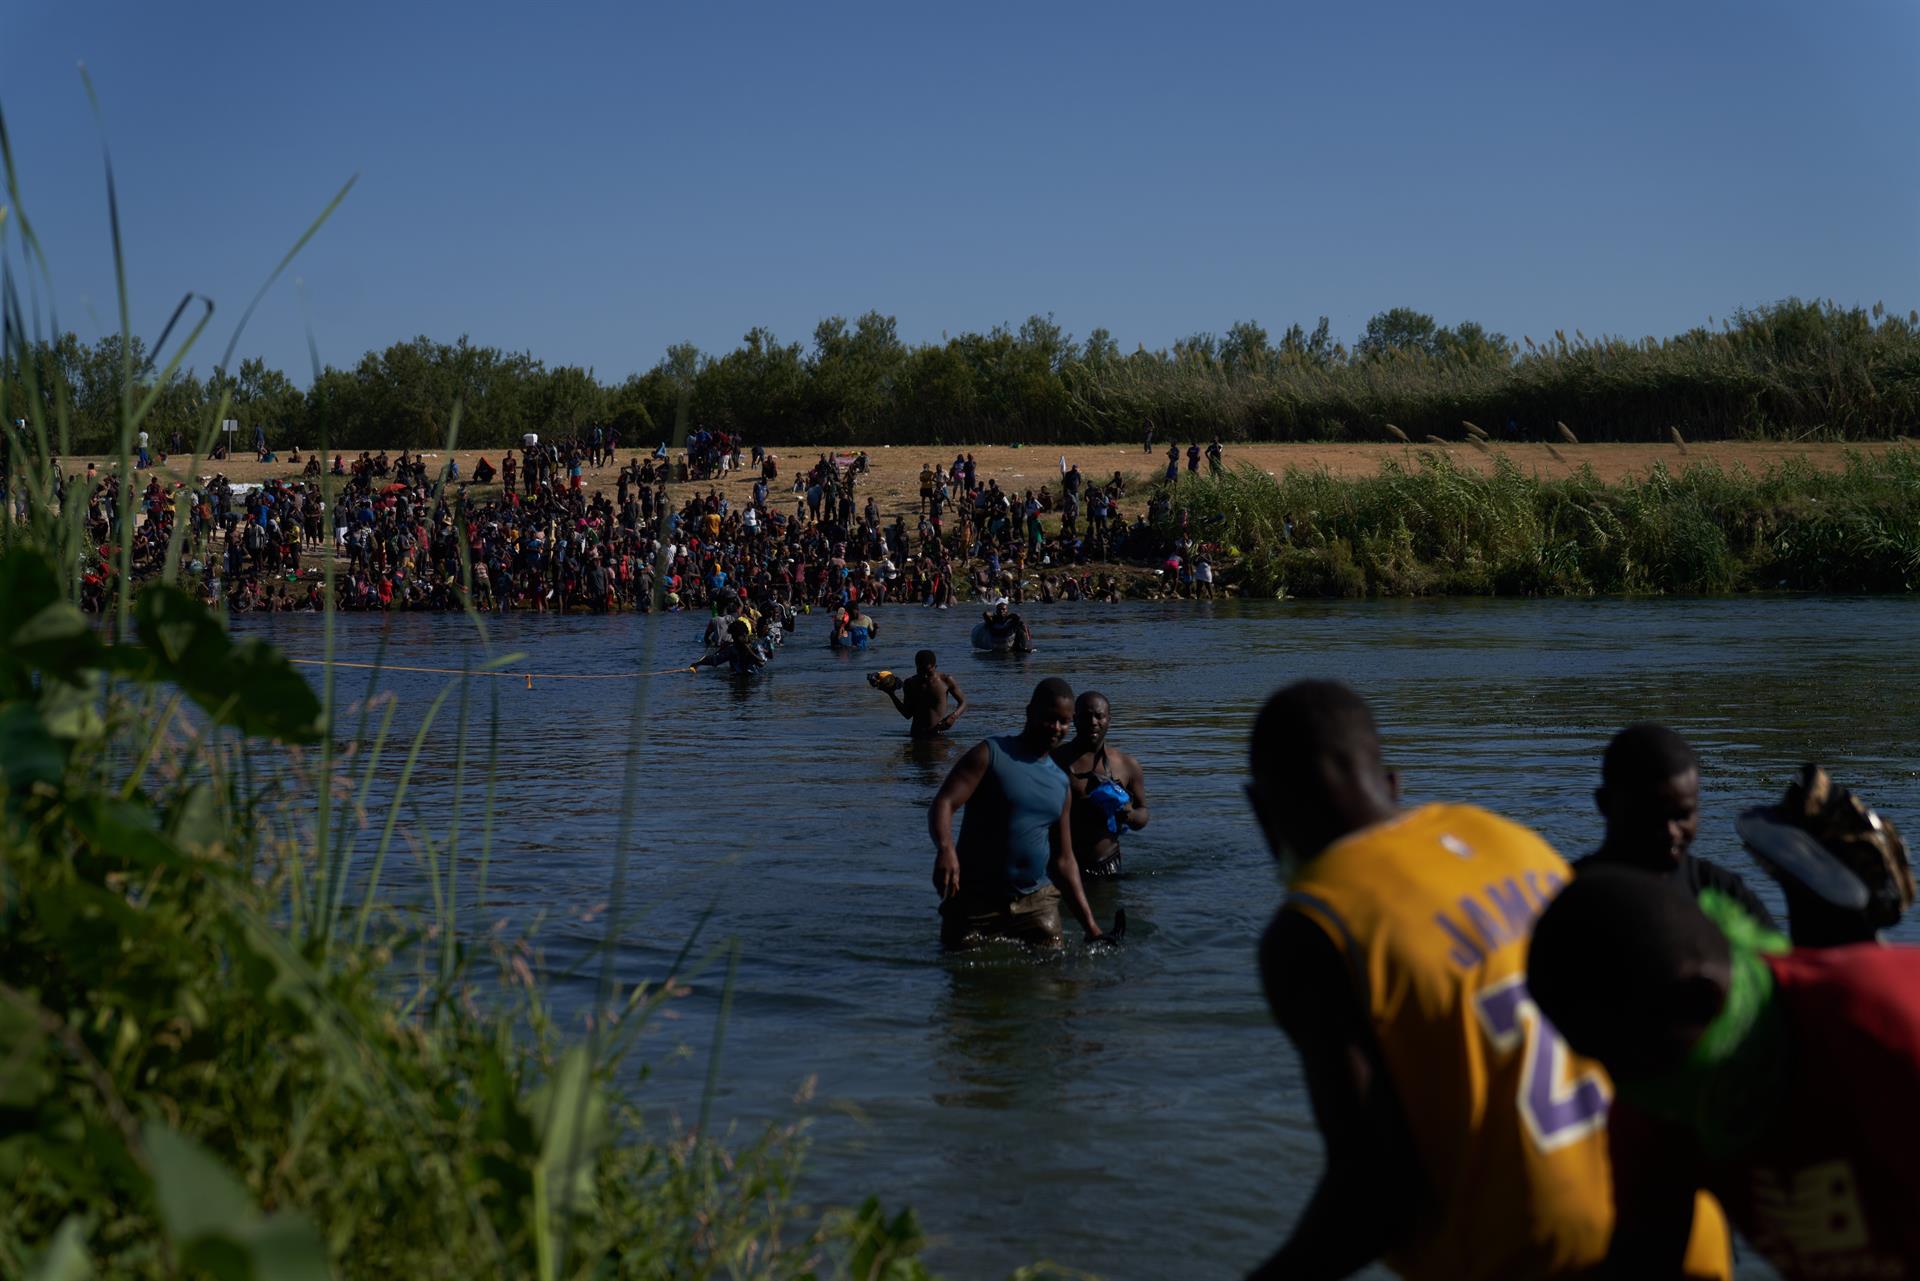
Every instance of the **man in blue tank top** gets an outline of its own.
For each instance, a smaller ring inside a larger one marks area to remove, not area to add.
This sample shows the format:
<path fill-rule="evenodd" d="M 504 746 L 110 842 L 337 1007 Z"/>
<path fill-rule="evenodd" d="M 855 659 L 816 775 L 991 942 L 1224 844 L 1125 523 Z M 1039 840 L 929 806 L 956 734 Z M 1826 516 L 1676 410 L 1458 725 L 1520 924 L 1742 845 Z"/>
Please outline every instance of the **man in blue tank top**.
<path fill-rule="evenodd" d="M 1061 945 L 1061 895 L 1090 940 L 1103 936 L 1086 899 L 1073 852 L 1068 814 L 1070 780 L 1050 756 L 1072 725 L 1075 707 L 1070 686 L 1058 678 L 1047 678 L 1035 688 L 1020 734 L 989 738 L 969 750 L 954 767 L 930 806 L 928 824 L 937 852 L 932 881 L 941 896 L 942 942 L 948 948 L 964 948 L 990 938 L 1005 938 L 1045 947 Z M 951 833 L 955 811 L 964 805 L 967 810 L 957 846 Z"/>

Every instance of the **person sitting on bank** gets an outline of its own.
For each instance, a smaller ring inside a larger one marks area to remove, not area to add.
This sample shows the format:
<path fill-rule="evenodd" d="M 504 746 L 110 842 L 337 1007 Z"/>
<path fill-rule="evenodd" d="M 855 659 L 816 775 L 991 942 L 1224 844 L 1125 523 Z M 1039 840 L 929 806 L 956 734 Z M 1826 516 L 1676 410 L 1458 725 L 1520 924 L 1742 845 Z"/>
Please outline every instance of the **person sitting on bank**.
<path fill-rule="evenodd" d="M 1087 901 L 1072 848 L 1069 817 L 1070 781 L 1049 753 L 1064 739 L 1075 714 L 1071 686 L 1057 677 L 1039 682 L 1027 706 L 1024 726 L 1018 734 L 988 738 L 969 750 L 955 765 L 928 809 L 928 828 L 937 852 L 932 878 L 941 899 L 942 946 L 958 950 L 996 937 L 1052 949 L 1062 943 L 1062 897 L 1090 941 L 1104 936 Z M 967 810 L 957 844 L 951 831 L 956 810 Z"/>

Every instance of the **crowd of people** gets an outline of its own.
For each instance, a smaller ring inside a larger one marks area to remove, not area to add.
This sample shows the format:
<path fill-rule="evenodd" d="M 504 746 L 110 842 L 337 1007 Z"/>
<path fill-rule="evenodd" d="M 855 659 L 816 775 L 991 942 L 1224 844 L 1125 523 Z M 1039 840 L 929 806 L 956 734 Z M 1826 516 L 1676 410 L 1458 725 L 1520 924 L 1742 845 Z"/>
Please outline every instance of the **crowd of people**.
<path fill-rule="evenodd" d="M 57 503 L 83 498 L 99 558 L 83 603 L 99 609 L 117 568 L 122 515 L 134 515 L 135 577 L 159 571 L 171 547 L 197 590 L 237 612 L 322 609 L 321 556 L 335 557 L 337 605 L 348 610 L 511 610 L 604 612 L 718 608 L 740 597 L 805 609 L 905 603 L 945 609 L 957 601 L 1112 602 L 1143 594 L 1212 596 L 1218 551 L 1195 531 L 1171 488 L 1157 485 L 1137 505 L 1120 473 L 1099 483 L 1063 461 L 1059 483 L 1016 492 L 980 475 L 971 454 L 923 467 L 918 507 L 882 512 L 865 454 L 826 456 L 784 478 L 778 457 L 724 432 L 696 431 L 678 456 L 663 445 L 620 466 L 611 484 L 588 487 L 587 470 L 615 463 L 619 432 L 598 427 L 564 441 L 544 443 L 533 433 L 497 459 L 482 455 L 464 475 L 457 458 L 364 451 L 355 458 L 292 451 L 288 476 L 238 485 L 222 473 L 181 481 L 137 468 L 132 498 L 123 500 L 113 471 L 54 469 Z M 750 468 L 753 476 L 744 494 L 729 474 Z"/>
<path fill-rule="evenodd" d="M 1273 695 L 1252 726 L 1248 798 L 1289 889 L 1258 949 L 1273 1018 L 1297 1049 L 1327 1151 L 1323 1177 L 1286 1243 L 1252 1277 L 1343 1277 L 1378 1259 L 1416 1278 L 1729 1277 L 1733 1258 L 1729 1224 L 1785 1278 L 1920 1278 L 1920 1134 L 1910 1102 L 1920 1084 L 1920 950 L 1880 942 L 1916 897 L 1911 858 L 1895 826 L 1814 766 L 1802 768 L 1779 803 L 1745 811 L 1737 835 L 1787 902 L 1785 929 L 1735 870 L 1694 857 L 1701 787 L 1699 759 L 1680 735 L 1653 723 L 1627 727 L 1607 745 L 1594 798 L 1606 826 L 1600 848 L 1570 865 L 1532 830 L 1469 804 L 1403 805 L 1370 708 L 1350 687 L 1302 680 Z M 1147 819 L 1141 766 L 1107 743 L 1111 705 L 1051 677 L 1035 687 L 1020 731 L 983 740 L 960 758 L 927 811 L 944 946 L 961 949 L 996 940 L 1060 948 L 1063 907 L 1097 946 L 1115 938 L 1097 922 L 1084 885 Z M 890 692 L 919 735 L 953 724 L 931 654 L 922 654 L 913 692 Z"/>

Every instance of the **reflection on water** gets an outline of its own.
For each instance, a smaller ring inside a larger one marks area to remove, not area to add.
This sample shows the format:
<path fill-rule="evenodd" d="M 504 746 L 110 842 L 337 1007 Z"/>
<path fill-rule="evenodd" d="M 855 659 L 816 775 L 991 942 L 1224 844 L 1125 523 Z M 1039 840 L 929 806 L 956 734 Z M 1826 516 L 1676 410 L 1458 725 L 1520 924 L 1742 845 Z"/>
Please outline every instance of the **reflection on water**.
<path fill-rule="evenodd" d="M 1738 808 L 1775 799 L 1800 761 L 1818 758 L 1885 812 L 1919 830 L 1920 601 L 1777 599 L 1686 601 L 1440 601 L 1035 608 L 1036 655 L 984 658 L 969 653 L 970 613 L 888 609 L 879 646 L 853 658 L 826 649 L 823 619 L 808 616 L 767 675 L 751 682 L 681 675 L 657 679 L 644 706 L 628 921 L 616 958 L 623 983 L 661 975 L 709 908 L 708 939 L 736 935 L 744 948 L 719 1110 L 743 1122 L 792 1118 L 794 1092 L 814 1073 L 821 1089 L 808 1191 L 824 1203 L 875 1193 L 915 1204 L 938 1241 L 933 1261 L 958 1276 L 991 1276 L 1043 1255 L 1122 1277 L 1233 1275 L 1275 1245 L 1310 1190 L 1320 1157 L 1296 1063 L 1264 1012 L 1252 951 L 1279 892 L 1240 793 L 1246 729 L 1265 694 L 1298 675 L 1340 676 L 1374 699 L 1409 798 L 1476 801 L 1537 827 L 1571 856 L 1599 838 L 1591 795 L 1605 738 L 1630 720 L 1664 719 L 1694 740 L 1705 763 L 1701 853 L 1750 871 L 1730 832 Z M 1139 755 L 1149 775 L 1155 822 L 1127 841 L 1127 877 L 1091 887 L 1100 919 L 1127 907 L 1130 940 L 1115 953 L 953 959 L 939 955 L 924 808 L 957 755 L 984 733 L 1013 730 L 1034 680 L 1056 674 L 1113 699 L 1115 743 Z M 539 935 L 550 973 L 579 968 L 599 941 L 613 851 L 636 692 L 629 682 L 499 682 L 501 768 L 488 919 L 544 916 Z M 495 644 L 537 671 L 639 671 L 693 658 L 704 618 L 492 619 Z M 916 648 L 934 647 L 971 702 L 952 739 L 917 745 L 867 670 L 906 667 Z M 652 1046 L 644 1099 L 689 1111 L 698 1094 L 719 984 L 709 973 Z M 458 668 L 470 634 L 459 618 L 392 619 L 386 662 Z M 422 814 L 445 813 L 454 765 L 453 726 L 441 718 L 415 777 Z M 404 700 L 396 731 L 409 733 L 444 678 L 396 672 L 381 679 Z M 299 654 L 318 650 L 318 619 L 246 619 Z M 341 619 L 347 657 L 371 658 L 381 621 Z M 555 1003 L 584 1010 L 591 982 L 556 977 Z M 476 700 L 473 761 L 485 760 L 484 700 Z"/>

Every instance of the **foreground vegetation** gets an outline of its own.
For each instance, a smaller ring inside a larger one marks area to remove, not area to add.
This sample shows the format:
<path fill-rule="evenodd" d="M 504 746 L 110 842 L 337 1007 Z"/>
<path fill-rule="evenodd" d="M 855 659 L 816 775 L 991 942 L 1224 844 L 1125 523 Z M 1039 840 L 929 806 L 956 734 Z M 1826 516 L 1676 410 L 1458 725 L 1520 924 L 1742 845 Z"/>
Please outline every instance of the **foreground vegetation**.
<path fill-rule="evenodd" d="M 91 551 L 82 502 L 53 500 L 52 455 L 80 432 L 62 387 L 39 380 L 8 242 L 0 298 L 7 377 L 0 395 L 29 425 L 7 435 L 0 481 L 0 1182 L 0 1277 L 258 1278 L 826 1278 L 923 1281 L 922 1236 L 911 1212 L 883 1213 L 878 1202 L 820 1214 L 793 1200 L 804 1136 L 790 1126 L 738 1138 L 714 1131 L 706 1105 L 690 1127 L 643 1116 L 634 1090 L 650 1017 L 699 982 L 730 987 L 732 941 L 687 945 L 671 970 L 637 983 L 605 964 L 590 1025 L 565 1028 L 546 1006 L 529 941 L 488 932 L 494 762 L 458 756 L 450 811 L 421 815 L 407 793 L 415 759 L 444 705 L 467 743 L 472 680 L 456 677 L 430 706 L 411 745 L 387 742 L 394 707 L 337 698 L 331 665 L 313 686 L 264 641 L 234 642 L 221 620 L 178 587 L 178 536 L 164 574 L 136 588 L 127 572 L 134 522 L 120 520 L 104 557 Z M 159 403 L 130 359 L 121 363 L 110 430 L 121 492 L 130 492 L 129 446 Z M 402 850 L 418 857 L 429 902 L 402 908 L 382 896 L 382 874 Z M 105 564 L 114 586 L 104 627 L 86 621 L 75 605 L 81 575 Z M 10 158 L 1 225 L 38 273 L 38 246 L 19 211 Z M 616 869 L 606 919 L 608 950 L 627 926 Z M 202 450 L 229 406 L 223 396 L 189 426 Z M 635 689 L 634 742 L 644 737 L 644 683 Z"/>
<path fill-rule="evenodd" d="M 668 1277 L 925 1276 L 911 1260 L 921 1241 L 910 1215 L 885 1219 L 877 1208 L 813 1219 L 790 1203 L 800 1143 L 789 1129 L 730 1150 L 704 1132 L 649 1129 L 621 1083 L 632 1040 L 693 971 L 616 992 L 596 1036 L 563 1037 L 548 1015 L 521 946 L 470 956 L 459 913 L 483 908 L 490 822 L 461 779 L 446 830 L 415 828 L 435 906 L 419 918 L 383 907 L 376 888 L 407 788 L 402 773 L 383 824 L 361 814 L 384 742 L 376 733 L 357 780 L 327 748 L 333 730 L 313 689 L 263 642 L 233 643 L 217 619 L 176 587 L 156 582 L 136 594 L 130 635 L 111 645 L 66 600 L 53 556 L 18 537 L 0 559 L 0 857 L 0 1172 L 10 1192 L 0 1211 L 0 1274 L 74 1278 L 96 1262 L 102 1275 L 253 1277 Z M 332 778 L 325 801 L 304 785 Z"/>
<path fill-rule="evenodd" d="M 1517 343 L 1468 321 L 1449 327 L 1404 307 L 1376 315 L 1350 348 L 1332 339 L 1324 317 L 1312 333 L 1295 324 L 1277 338 L 1250 320 L 1155 351 L 1122 352 L 1104 329 L 1077 341 L 1047 317 L 917 347 L 900 341 L 893 316 L 824 319 L 804 347 L 754 328 L 734 351 L 713 355 L 680 343 L 648 371 L 608 384 L 580 366 L 546 364 L 525 353 L 421 337 L 367 353 L 351 368 L 315 367 L 306 390 L 257 359 L 221 365 L 204 378 L 128 333 L 87 345 L 68 332 L 21 349 L 50 402 L 70 406 L 71 436 L 56 443 L 64 454 L 112 451 L 126 371 L 153 402 L 144 420 L 158 445 L 201 422 L 223 398 L 243 425 L 242 448 L 260 423 L 275 446 L 313 448 L 324 436 L 338 449 L 439 447 L 447 437 L 455 404 L 463 408 L 462 441 L 480 448 L 517 444 L 526 430 L 561 440 L 595 423 L 617 427 L 627 445 L 651 444 L 691 425 L 738 433 L 759 444 L 961 444 L 1138 442 L 1150 424 L 1160 440 L 1384 440 L 1390 423 L 1413 437 L 1457 437 L 1465 419 L 1500 437 L 1548 440 L 1566 422 L 1587 442 L 1663 440 L 1676 428 L 1692 439 L 1779 437 L 1889 438 L 1920 424 L 1920 317 L 1790 299 L 1663 339 L 1524 337 Z M 5 416 L 27 417 L 17 391 Z M 25 370 L 0 373 L 17 389 Z"/>
<path fill-rule="evenodd" d="M 1464 594 L 1714 593 L 1777 589 L 1829 592 L 1908 592 L 1920 589 L 1920 448 L 1903 446 L 1873 455 L 1852 455 L 1838 472 L 1790 462 L 1760 473 L 1701 464 L 1672 471 L 1658 464 L 1645 479 L 1604 484 L 1585 471 L 1565 479 L 1539 481 L 1502 459 L 1490 474 L 1461 468 L 1439 450 L 1412 451 L 1370 478 L 1336 478 L 1319 471 L 1289 470 L 1277 477 L 1247 469 L 1180 482 L 1176 494 L 1199 538 L 1219 544 L 1249 594 L 1341 597 Z"/>

